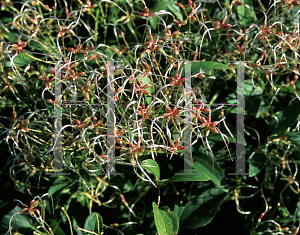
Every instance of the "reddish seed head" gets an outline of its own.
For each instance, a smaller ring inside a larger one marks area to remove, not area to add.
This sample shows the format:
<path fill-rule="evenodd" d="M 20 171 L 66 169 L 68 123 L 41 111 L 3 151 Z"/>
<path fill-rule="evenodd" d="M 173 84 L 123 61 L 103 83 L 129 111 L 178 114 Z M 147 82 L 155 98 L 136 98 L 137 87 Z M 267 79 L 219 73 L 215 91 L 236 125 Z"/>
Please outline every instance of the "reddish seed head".
<path fill-rule="evenodd" d="M 191 21 L 194 22 L 197 20 L 195 16 L 191 16 Z"/>
<path fill-rule="evenodd" d="M 190 14 L 190 17 L 194 15 L 196 11 L 197 10 L 193 9 Z"/>
<path fill-rule="evenodd" d="M 236 1 L 231 2 L 236 5 L 244 5 L 242 2 Z"/>
<path fill-rule="evenodd" d="M 93 119 L 94 123 L 97 123 L 97 119 L 94 115 Z"/>
<path fill-rule="evenodd" d="M 117 30 L 119 31 L 121 36 L 124 37 L 124 32 L 120 29 Z"/>
<path fill-rule="evenodd" d="M 181 8 L 185 8 L 184 7 L 181 3 L 178 3 L 174 4 Z"/>
<path fill-rule="evenodd" d="M 74 120 L 77 125 L 80 125 L 81 124 L 79 120 L 77 119 Z"/>
<path fill-rule="evenodd" d="M 169 63 L 173 63 L 175 61 L 171 58 L 167 58 L 167 59 Z"/>
<path fill-rule="evenodd" d="M 219 23 L 221 22 L 215 21 L 212 23 L 214 27 L 219 26 L 221 24 Z"/>
<path fill-rule="evenodd" d="M 295 0 L 293 0 L 292 3 L 293 6 L 299 6 L 300 5 L 299 1 Z"/>
<path fill-rule="evenodd" d="M 181 25 L 186 25 L 187 24 L 187 20 L 183 20 L 181 23 Z"/>
<path fill-rule="evenodd" d="M 173 20 L 173 21 L 176 25 L 180 25 L 180 21 L 176 19 Z"/>
<path fill-rule="evenodd" d="M 189 0 L 189 4 L 192 9 L 196 8 L 196 4 L 194 2 L 193 4 L 191 0 Z"/>

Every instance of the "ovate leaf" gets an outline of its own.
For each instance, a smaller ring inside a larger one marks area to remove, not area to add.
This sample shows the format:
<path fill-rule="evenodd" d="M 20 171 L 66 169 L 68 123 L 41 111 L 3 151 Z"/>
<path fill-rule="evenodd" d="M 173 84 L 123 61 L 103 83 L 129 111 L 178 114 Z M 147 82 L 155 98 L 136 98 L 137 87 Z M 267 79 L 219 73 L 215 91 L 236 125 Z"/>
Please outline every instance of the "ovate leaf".
<path fill-rule="evenodd" d="M 32 219 L 29 215 L 29 213 L 28 212 L 14 215 L 15 213 L 20 212 L 23 208 L 16 206 L 16 207 L 3 217 L 1 221 L 1 227 L 7 229 L 8 229 L 9 225 L 9 222 L 12 216 L 13 216 L 11 223 L 12 230 L 14 230 L 13 228 L 19 227 L 20 228 L 28 228 L 33 230 L 31 231 L 35 230 L 35 226 L 33 226 Z"/>
<path fill-rule="evenodd" d="M 183 170 L 172 176 L 170 180 L 167 182 L 179 182 L 196 181 L 206 181 L 210 180 L 210 177 L 202 172 L 192 169 L 192 174 L 184 174 L 184 170 Z"/>
<path fill-rule="evenodd" d="M 176 206 L 176 208 L 180 214 L 180 218 L 179 220 L 181 228 L 186 229 L 193 229 L 201 227 L 206 225 L 211 222 L 215 215 L 219 207 L 222 203 L 227 194 L 222 189 L 216 188 L 212 183 L 208 186 L 194 189 L 191 194 L 193 198 L 183 207 Z"/>
<path fill-rule="evenodd" d="M 14 57 L 13 61 L 16 67 L 19 67 L 24 66 L 29 64 L 33 61 L 34 61 L 36 60 L 30 57 L 24 53 L 20 52 L 19 55 Z M 6 61 L 5 63 L 5 67 L 12 67 L 11 62 L 12 61 Z"/>
<path fill-rule="evenodd" d="M 249 159 L 249 177 L 252 177 L 258 175 L 265 167 L 267 159 L 266 155 L 262 152 L 264 151 L 260 151 L 256 153 Z"/>
<path fill-rule="evenodd" d="M 176 234 L 178 233 L 179 225 L 179 219 L 176 213 L 175 212 L 171 212 L 169 208 L 167 207 L 163 207 L 160 210 L 155 202 L 152 203 L 153 208 L 155 223 L 157 230 L 159 235 L 163 235 Z"/>
<path fill-rule="evenodd" d="M 62 191 L 70 186 L 70 182 L 67 177 L 60 177 L 56 179 L 55 180 L 50 188 L 49 188 L 48 192 L 53 198 L 53 202 L 55 208 L 57 206 L 60 199 L 60 198 Z M 47 203 L 47 207 L 46 207 L 49 213 L 52 211 L 52 210 L 48 204 Z"/>
<path fill-rule="evenodd" d="M 153 94 L 153 85 L 151 79 L 147 76 L 146 76 L 142 78 L 142 82 L 143 86 L 148 84 L 152 85 L 144 90 L 148 91 L 151 94 Z M 149 105 L 152 101 L 152 97 L 150 96 L 145 95 L 146 98 L 145 99 L 147 104 Z"/>
<path fill-rule="evenodd" d="M 161 10 L 171 11 L 179 21 L 183 21 L 183 17 L 179 7 L 174 4 L 173 3 L 177 3 L 177 0 L 172 1 L 172 3 L 169 0 L 161 0 L 159 1 L 153 1 L 153 5 L 149 10 L 150 13 L 157 12 Z M 153 16 L 150 20 L 151 29 L 155 30 L 160 22 L 161 25 L 162 24 L 161 19 L 155 16 Z"/>
<path fill-rule="evenodd" d="M 172 3 L 166 4 L 169 9 L 177 18 L 181 23 L 183 21 L 183 17 L 180 9 L 177 5 L 174 4 L 177 3 L 177 0 L 173 0 Z"/>
<path fill-rule="evenodd" d="M 222 169 L 218 164 L 214 164 L 214 168 L 212 171 L 212 159 L 210 155 L 203 154 L 198 152 L 198 153 L 193 154 L 193 166 L 191 160 L 192 159 L 187 159 L 187 164 L 191 166 L 196 170 L 208 176 L 215 185 L 217 187 L 222 189 L 226 192 L 228 192 L 228 185 L 226 181 L 225 175 Z"/>
<path fill-rule="evenodd" d="M 141 165 L 143 169 L 145 169 L 153 174 L 159 179 L 160 179 L 160 170 L 159 166 L 157 162 L 151 159 L 147 159 L 143 161 Z"/>
<path fill-rule="evenodd" d="M 84 225 L 84 229 L 89 231 L 91 232 L 95 232 L 97 234 L 101 234 L 103 228 L 103 224 L 102 217 L 96 212 L 94 212 L 88 216 L 86 220 Z"/>
<path fill-rule="evenodd" d="M 253 22 L 257 22 L 257 19 L 253 5 L 253 1 L 251 0 L 238 0 L 243 3 L 247 5 L 247 8 L 245 5 L 241 5 L 237 6 L 237 14 L 239 19 L 242 23 L 243 26 L 247 26 L 249 24 Z"/>
<path fill-rule="evenodd" d="M 90 183 L 91 180 L 90 177 L 89 173 L 84 169 L 79 169 L 79 171 L 80 175 L 85 182 L 86 183 Z"/>

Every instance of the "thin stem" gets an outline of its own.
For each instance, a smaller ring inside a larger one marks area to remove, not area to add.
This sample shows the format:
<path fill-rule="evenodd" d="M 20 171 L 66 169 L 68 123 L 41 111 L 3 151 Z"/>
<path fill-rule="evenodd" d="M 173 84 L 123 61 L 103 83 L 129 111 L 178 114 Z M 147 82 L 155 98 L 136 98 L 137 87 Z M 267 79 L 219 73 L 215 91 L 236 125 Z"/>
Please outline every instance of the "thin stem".
<path fill-rule="evenodd" d="M 73 231 L 71 222 L 69 217 L 64 207 L 60 208 L 62 209 L 66 216 L 69 222 L 70 229 L 71 235 L 73 235 Z"/>
<path fill-rule="evenodd" d="M 158 188 L 157 186 L 158 190 L 158 200 L 157 207 L 159 207 L 160 203 L 160 197 L 161 199 L 160 192 L 160 185 L 157 180 L 157 184 Z"/>
<path fill-rule="evenodd" d="M 98 7 L 96 10 L 96 18 L 99 19 L 99 15 L 100 11 Z M 96 20 L 95 23 L 95 31 L 98 31 L 98 20 Z M 98 34 L 96 34 L 95 37 L 95 42 L 99 41 L 98 40 Z M 100 5 L 101 7 L 101 4 Z"/>

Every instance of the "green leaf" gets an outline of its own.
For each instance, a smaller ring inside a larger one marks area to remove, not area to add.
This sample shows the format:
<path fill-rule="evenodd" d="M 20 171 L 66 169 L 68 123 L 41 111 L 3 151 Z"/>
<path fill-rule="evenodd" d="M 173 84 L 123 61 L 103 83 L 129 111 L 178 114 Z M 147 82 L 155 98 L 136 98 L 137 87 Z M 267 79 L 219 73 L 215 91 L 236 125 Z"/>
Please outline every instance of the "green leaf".
<path fill-rule="evenodd" d="M 98 170 L 98 172 L 102 171 L 102 166 L 99 164 L 95 165 L 97 164 L 92 164 L 94 165 L 89 165 L 87 166 L 87 170 L 91 171 L 92 173 L 92 171 L 97 172 Z"/>
<path fill-rule="evenodd" d="M 7 201 L 3 201 L 5 200 L 0 199 L 0 209 L 6 208 L 4 207 L 6 206 L 10 203 Z"/>
<path fill-rule="evenodd" d="M 213 69 L 228 69 L 232 70 L 233 68 L 225 64 L 220 63 L 216 62 L 206 61 L 208 62 L 193 62 L 192 65 L 192 71 L 195 70 L 196 70 L 197 74 L 200 70 L 201 69 L 205 71 Z M 198 69 L 199 71 L 197 71 Z"/>
<path fill-rule="evenodd" d="M 206 225 L 211 222 L 215 215 L 219 207 L 222 203 L 227 194 L 222 189 L 216 188 L 212 183 L 208 186 L 194 189 L 191 194 L 193 198 L 183 207 L 177 206 L 175 211 L 178 210 L 178 214 L 180 214 L 179 223 L 180 221 L 180 227 L 184 229 L 193 229 L 201 227 Z"/>
<path fill-rule="evenodd" d="M 244 92 L 245 96 L 257 96 L 262 95 L 264 91 L 262 87 L 258 86 L 255 87 L 257 88 L 254 88 L 250 79 L 247 79 L 245 84 L 244 85 Z"/>
<path fill-rule="evenodd" d="M 221 135 L 220 134 L 216 134 L 212 133 L 212 135 L 209 135 L 209 139 L 210 141 L 214 141 L 223 142 L 223 143 L 225 147 L 224 141 Z M 236 144 L 236 140 L 231 137 L 228 136 L 229 142 L 230 143 Z M 236 134 L 235 133 L 231 133 L 235 136 L 233 137 L 236 137 Z M 226 143 L 228 143 L 228 140 L 225 138 Z M 236 115 L 236 112 L 235 113 Z"/>
<path fill-rule="evenodd" d="M 247 25 L 253 22 L 257 22 L 257 18 L 255 13 L 253 5 L 253 1 L 251 0 L 240 0 L 241 3 L 247 4 L 250 9 L 243 5 L 237 6 L 237 14 L 240 21 L 241 19 L 243 27 L 244 26 L 248 26 Z"/>
<path fill-rule="evenodd" d="M 64 189 L 66 186 L 70 184 L 69 180 L 65 180 L 64 178 L 58 178 L 54 181 L 53 186 L 50 187 L 48 191 L 48 193 L 52 195 L 57 192 Z"/>
<path fill-rule="evenodd" d="M 0 100 L 0 107 L 2 108 L 10 106 L 12 106 L 16 103 L 14 101 L 10 99 L 5 99 L 7 100 Z"/>
<path fill-rule="evenodd" d="M 84 169 L 79 169 L 79 173 L 82 178 L 85 182 L 86 183 L 90 183 L 91 179 L 89 173 Z"/>
<path fill-rule="evenodd" d="M 59 225 L 57 218 L 49 218 L 49 220 L 50 224 L 49 224 L 52 229 L 56 229 L 52 231 L 54 232 L 53 233 L 56 235 L 65 235 L 65 233 Z"/>
<path fill-rule="evenodd" d="M 94 212 L 88 216 L 86 220 L 84 225 L 84 229 L 89 231 L 94 232 L 98 234 L 102 234 L 101 233 L 103 229 L 103 223 L 102 218 L 98 213 Z"/>
<path fill-rule="evenodd" d="M 159 166 L 157 162 L 151 159 L 147 159 L 143 161 L 141 165 L 142 167 L 153 174 L 159 179 L 160 179 L 160 170 Z"/>
<path fill-rule="evenodd" d="M 30 57 L 24 53 L 20 52 L 18 56 L 14 57 L 13 61 L 16 67 L 19 67 L 30 64 L 33 60 L 34 61 L 36 60 Z M 5 67 L 12 67 L 11 62 L 12 61 L 6 61 L 5 63 Z"/>
<path fill-rule="evenodd" d="M 283 134 L 286 135 L 286 140 L 289 141 L 290 141 L 297 145 L 300 145 L 300 132 L 296 132 L 292 131 L 291 132 L 287 132 Z"/>
<path fill-rule="evenodd" d="M 149 84 L 152 86 L 147 88 L 145 90 L 149 92 L 151 94 L 153 94 L 153 85 L 151 79 L 147 76 L 146 76 L 142 78 L 142 82 L 143 86 Z M 146 97 L 145 99 L 147 104 L 149 105 L 152 101 L 152 97 L 150 96 L 145 95 Z"/>
<path fill-rule="evenodd" d="M 2 25 L 3 24 L 7 24 L 8 23 L 13 22 L 13 17 L 2 17 L 1 20 Z"/>
<path fill-rule="evenodd" d="M 259 105 L 263 105 L 264 101 L 265 100 L 261 98 L 263 97 L 258 97 L 254 96 L 256 97 L 246 98 L 245 101 L 245 108 L 247 113 L 248 114 L 244 116 L 246 117 L 251 116 L 256 116 L 261 114 L 261 111 L 259 112 L 261 106 Z"/>
<path fill-rule="evenodd" d="M 230 70 L 234 69 L 229 66 L 228 65 L 216 62 L 206 61 L 208 62 L 191 62 L 191 71 L 192 75 L 196 74 L 202 71 L 204 71 L 204 72 L 208 70 L 215 69 L 230 69 Z M 182 66 L 185 68 L 186 65 Z M 184 69 L 183 73 L 183 75 L 185 71 Z"/>
<path fill-rule="evenodd" d="M 162 0 L 158 1 L 153 1 L 153 5 L 149 10 L 150 13 L 157 12 L 161 10 L 166 10 L 166 11 L 170 10 L 178 19 L 178 20 L 183 21 L 183 17 L 181 13 L 180 8 L 174 4 L 170 3 L 170 1 L 168 0 Z M 155 16 L 152 16 L 152 17 L 149 22 L 150 22 L 151 28 L 152 30 L 156 30 L 158 24 L 162 24 L 161 19 Z M 174 0 L 173 3 L 177 3 L 177 0 Z"/>
<path fill-rule="evenodd" d="M 256 118 L 262 117 L 261 116 L 264 112 L 268 111 L 269 107 L 268 108 L 268 104 L 261 96 L 260 98 L 260 104 L 258 105 L 258 109 L 256 114 L 255 117 Z"/>
<path fill-rule="evenodd" d="M 18 214 L 14 215 L 15 213 L 20 212 L 23 208 L 16 206 L 16 207 L 3 217 L 1 221 L 1 227 L 6 229 L 7 230 L 9 225 L 9 221 L 11 217 L 11 216 L 15 215 L 14 216 L 11 221 L 11 225 L 13 229 L 15 227 L 17 226 L 20 228 L 29 228 L 33 230 L 35 230 L 35 226 L 33 226 L 31 217 L 29 215 L 26 211 L 26 213 Z"/>
<path fill-rule="evenodd" d="M 228 185 L 223 171 L 219 165 L 218 164 L 214 164 L 214 170 L 212 167 L 212 160 L 210 155 L 203 154 L 198 152 L 197 155 L 199 156 L 195 156 L 195 154 L 193 154 L 193 166 L 191 160 L 192 159 L 187 159 L 187 164 L 199 172 L 200 172 L 208 176 L 215 185 L 219 188 L 220 188 L 226 192 L 228 192 Z"/>
<path fill-rule="evenodd" d="M 87 234 L 89 233 L 85 233 L 77 228 L 77 226 L 80 227 L 80 225 L 79 225 L 77 220 L 75 216 L 72 216 L 71 222 L 73 226 L 73 231 L 76 231 L 77 235 L 82 235 Z M 80 220 L 79 222 L 81 222 Z"/>
<path fill-rule="evenodd" d="M 200 61 L 202 62 L 191 62 L 191 74 L 194 75 L 200 73 L 205 73 L 205 71 L 209 71 L 207 73 L 207 75 L 211 75 L 209 73 L 210 71 L 208 70 L 217 69 L 228 69 L 232 70 L 233 68 L 225 64 L 221 63 L 208 61 L 204 62 Z M 183 65 L 182 76 L 180 77 L 185 77 L 185 69 L 186 65 L 187 64 Z M 177 71 L 177 70 L 173 70 L 172 75 L 174 78 Z M 180 71 L 181 71 L 181 67 L 179 70 Z"/>
<path fill-rule="evenodd" d="M 179 220 L 178 215 L 174 212 L 169 211 L 169 212 L 166 213 L 169 218 L 171 219 L 173 227 L 173 233 L 171 234 L 177 234 L 179 229 Z"/>
<path fill-rule="evenodd" d="M 300 218 L 300 201 L 298 201 L 296 211 L 295 209 L 294 216 L 295 220 L 299 220 Z"/>
<path fill-rule="evenodd" d="M 300 101 L 296 99 L 288 106 L 279 112 L 269 123 L 267 131 L 268 135 L 268 136 L 276 134 L 281 135 L 285 132 L 286 132 L 287 128 L 288 128 L 296 123 L 297 117 L 298 119 L 299 113 Z"/>
<path fill-rule="evenodd" d="M 48 51 L 39 43 L 33 40 L 31 40 L 29 44 L 29 45 L 32 49 L 33 50 L 43 52 L 47 54 L 48 54 Z M 43 41 L 43 44 L 51 51 L 57 56 L 59 55 L 59 51 L 57 51 L 57 48 L 55 48 L 51 45 L 49 37 L 47 37 L 48 40 Z"/>
<path fill-rule="evenodd" d="M 173 4 L 174 3 L 177 3 L 177 0 L 174 0 L 172 1 L 173 3 L 170 3 L 166 4 L 169 9 L 177 18 L 181 23 L 183 21 L 183 17 L 180 9 L 177 5 Z"/>
<path fill-rule="evenodd" d="M 262 151 L 258 151 L 260 152 L 255 153 L 249 161 L 249 177 L 252 177 L 258 175 L 265 167 L 267 159 L 266 155 Z"/>
<path fill-rule="evenodd" d="M 1 31 L 1 33 L 5 39 L 6 38 L 9 41 L 13 43 L 18 43 L 18 33 L 17 33 L 13 31 L 7 32 L 6 30 L 2 29 L 4 30 L 1 29 L 5 27 L 0 27 Z M 21 35 L 21 40 L 24 41 L 26 40 L 26 37 L 22 36 Z M 2 21 L 3 23 L 3 20 Z"/>
<path fill-rule="evenodd" d="M 53 186 L 50 187 L 48 191 L 49 194 L 52 195 L 53 199 L 54 208 L 55 207 L 57 206 L 62 192 L 70 183 L 68 179 L 68 178 L 59 177 L 53 182 Z M 49 204 L 48 203 L 46 207 L 48 212 L 51 213 L 52 209 L 51 209 Z"/>
<path fill-rule="evenodd" d="M 164 206 L 165 207 L 162 207 L 164 210 L 158 208 L 157 204 L 154 201 L 152 204 L 153 208 L 155 223 L 158 233 L 160 235 L 177 234 L 179 229 L 179 219 L 176 213 L 175 212 L 171 212 L 169 208 Z"/>
<path fill-rule="evenodd" d="M 210 180 L 210 177 L 202 172 L 200 172 L 196 170 L 193 169 L 192 172 L 194 174 L 187 175 L 189 174 L 183 175 L 176 175 L 176 174 L 172 176 L 170 180 L 166 182 L 178 182 L 195 181 L 206 181 Z M 184 173 L 184 170 L 177 172 L 180 174 Z"/>

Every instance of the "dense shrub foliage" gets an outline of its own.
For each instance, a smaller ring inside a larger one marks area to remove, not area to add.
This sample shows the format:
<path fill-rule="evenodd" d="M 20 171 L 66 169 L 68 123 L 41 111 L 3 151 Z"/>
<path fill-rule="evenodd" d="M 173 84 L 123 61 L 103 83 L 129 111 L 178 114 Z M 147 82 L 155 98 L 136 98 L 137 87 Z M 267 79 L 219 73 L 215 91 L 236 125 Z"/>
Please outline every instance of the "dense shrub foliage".
<path fill-rule="evenodd" d="M 299 50 L 300 46 L 299 29 L 300 2 L 296 0 L 281 0 L 266 2 L 245 0 L 197 1 L 136 1 L 130 0 L 74 1 L 17 1 L 1 0 L 0 27 L 0 89 L 1 183 L 0 208 L 1 234 L 209 234 L 238 234 L 298 234 L 300 215 L 298 163 L 300 159 L 300 115 Z M 245 174 L 229 174 L 238 171 L 236 164 L 237 112 L 237 66 L 240 61 L 245 65 L 244 96 Z M 111 97 L 107 93 L 107 77 L 114 77 L 115 155 L 113 162 L 117 175 L 107 173 L 107 166 L 112 163 L 107 159 L 108 143 L 108 104 Z M 62 175 L 54 174 L 56 158 L 54 152 L 58 139 L 54 124 L 57 120 L 55 109 L 57 73 L 61 74 L 62 87 L 61 126 L 59 134 L 62 144 Z M 187 112 L 191 112 L 191 146 L 186 146 Z M 186 148 L 191 148 L 192 158 L 186 162 L 193 169 L 191 174 L 186 174 L 184 158 Z M 191 95 L 192 109 L 187 108 L 186 80 L 191 79 Z M 191 78 L 185 76 L 189 61 L 191 65 Z"/>

